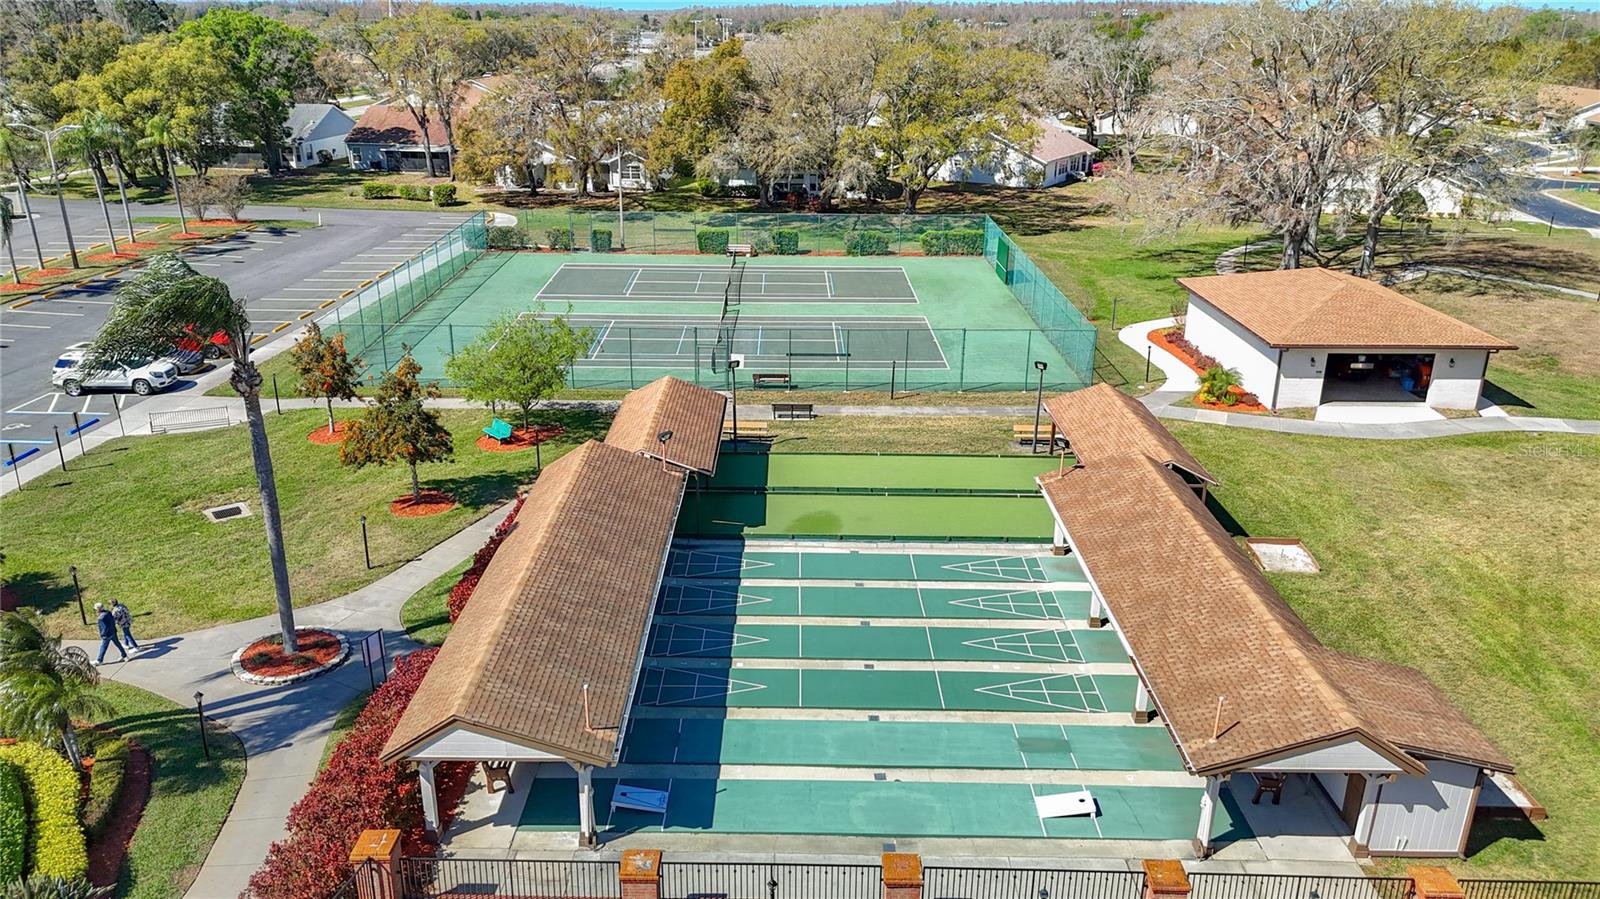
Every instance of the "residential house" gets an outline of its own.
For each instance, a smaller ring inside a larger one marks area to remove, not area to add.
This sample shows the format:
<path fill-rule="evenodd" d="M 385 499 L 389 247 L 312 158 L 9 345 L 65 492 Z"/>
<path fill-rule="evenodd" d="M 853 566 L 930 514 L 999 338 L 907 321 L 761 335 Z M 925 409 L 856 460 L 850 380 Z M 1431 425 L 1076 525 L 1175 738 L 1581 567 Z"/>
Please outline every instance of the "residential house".
<path fill-rule="evenodd" d="M 1090 173 L 1097 148 L 1054 119 L 1035 119 L 1040 134 L 1026 148 L 1002 141 L 997 154 L 960 153 L 943 165 L 936 175 L 940 180 L 976 184 L 995 184 L 1016 187 L 1049 187 L 1081 179 Z"/>
<path fill-rule="evenodd" d="M 1600 89 L 1563 85 L 1544 85 L 1538 93 L 1538 124 L 1541 129 L 1551 132 L 1565 132 L 1577 130 L 1587 126 L 1600 126 Z"/>
<path fill-rule="evenodd" d="M 431 148 L 435 171 L 441 174 L 449 173 L 452 153 L 443 123 L 431 109 L 425 142 L 414 118 L 403 103 L 391 100 L 370 105 L 346 135 L 345 141 L 352 168 L 379 171 L 427 171 L 427 148 Z M 495 90 L 502 76 L 484 76 L 463 82 L 452 114 L 457 125 L 470 110 Z"/>
<path fill-rule="evenodd" d="M 331 104 L 300 103 L 294 106 L 285 124 L 288 135 L 285 157 L 288 164 L 293 168 L 299 169 L 346 158 L 348 154 L 345 141 L 346 136 L 355 124 L 354 119 L 340 108 Z"/>

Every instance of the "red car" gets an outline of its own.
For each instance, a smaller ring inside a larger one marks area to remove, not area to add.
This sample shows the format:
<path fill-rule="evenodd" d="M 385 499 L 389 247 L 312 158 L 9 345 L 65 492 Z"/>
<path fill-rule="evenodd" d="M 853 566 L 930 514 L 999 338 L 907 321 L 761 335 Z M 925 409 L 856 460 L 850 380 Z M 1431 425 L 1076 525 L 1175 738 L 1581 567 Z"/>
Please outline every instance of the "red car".
<path fill-rule="evenodd" d="M 212 334 L 208 340 L 194 334 L 193 325 L 187 329 L 191 336 L 178 342 L 178 349 L 185 352 L 199 352 L 207 359 L 214 360 L 226 355 L 229 339 L 225 331 L 219 330 Z"/>

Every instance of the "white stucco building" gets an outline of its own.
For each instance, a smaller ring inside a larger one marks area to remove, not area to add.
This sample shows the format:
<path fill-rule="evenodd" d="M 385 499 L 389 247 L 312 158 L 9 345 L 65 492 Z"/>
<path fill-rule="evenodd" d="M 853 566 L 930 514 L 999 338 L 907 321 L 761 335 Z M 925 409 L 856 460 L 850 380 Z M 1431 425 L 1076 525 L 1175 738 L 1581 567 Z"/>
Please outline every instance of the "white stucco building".
<path fill-rule="evenodd" d="M 285 124 L 288 137 L 285 154 L 286 161 L 293 168 L 300 169 L 348 157 L 345 137 L 355 125 L 354 119 L 340 108 L 331 104 L 299 103 L 294 106 Z"/>
<path fill-rule="evenodd" d="M 1438 410 L 1477 408 L 1490 355 L 1516 346 L 1373 282 L 1329 269 L 1311 268 L 1177 279 L 1190 292 L 1184 334 L 1197 349 L 1240 374 L 1243 387 L 1271 409 L 1310 407 L 1334 401 L 1423 403 Z"/>
<path fill-rule="evenodd" d="M 1097 148 L 1053 119 L 1039 119 L 1035 121 L 1041 132 L 1029 147 L 1023 148 L 1002 141 L 997 155 L 992 158 L 969 153 L 958 154 L 943 165 L 936 176 L 939 180 L 975 184 L 995 184 L 1013 187 L 1049 187 L 1087 176 L 1091 171 Z"/>

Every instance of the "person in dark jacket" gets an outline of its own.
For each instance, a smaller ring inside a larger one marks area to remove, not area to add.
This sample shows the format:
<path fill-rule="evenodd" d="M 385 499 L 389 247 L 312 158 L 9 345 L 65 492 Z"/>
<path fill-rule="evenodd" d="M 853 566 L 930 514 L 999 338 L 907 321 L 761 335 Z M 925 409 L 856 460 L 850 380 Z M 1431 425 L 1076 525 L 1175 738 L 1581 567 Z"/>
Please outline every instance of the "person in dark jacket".
<path fill-rule="evenodd" d="M 111 602 L 110 611 L 115 623 L 120 630 L 122 642 L 126 648 L 141 652 L 141 648 L 131 633 L 131 613 L 127 606 L 114 597 Z"/>
<path fill-rule="evenodd" d="M 99 653 L 94 663 L 97 666 L 103 664 L 107 648 L 114 645 L 121 655 L 120 661 L 126 661 L 128 654 L 118 639 L 115 619 L 111 612 L 106 609 L 103 603 L 96 602 L 94 606 L 97 619 L 97 627 L 101 642 Z"/>

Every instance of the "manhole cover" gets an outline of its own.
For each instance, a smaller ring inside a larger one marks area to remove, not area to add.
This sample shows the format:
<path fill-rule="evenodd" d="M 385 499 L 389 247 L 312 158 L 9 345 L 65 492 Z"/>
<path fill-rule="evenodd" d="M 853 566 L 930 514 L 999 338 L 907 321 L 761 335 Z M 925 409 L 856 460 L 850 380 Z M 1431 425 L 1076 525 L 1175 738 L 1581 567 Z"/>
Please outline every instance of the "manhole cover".
<path fill-rule="evenodd" d="M 210 508 L 201 511 L 210 521 L 218 522 L 249 515 L 250 511 L 247 505 L 243 503 L 235 503 L 226 505 Z"/>

